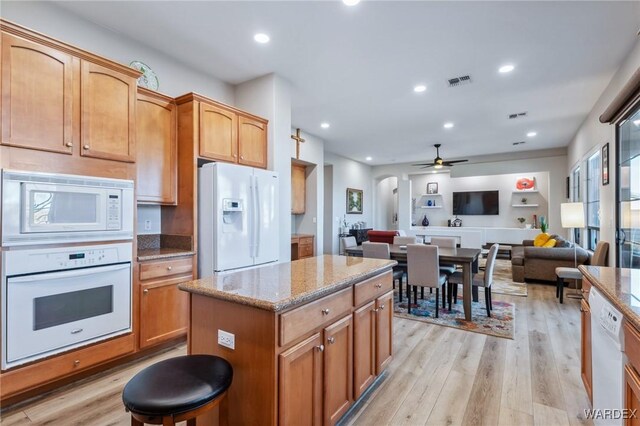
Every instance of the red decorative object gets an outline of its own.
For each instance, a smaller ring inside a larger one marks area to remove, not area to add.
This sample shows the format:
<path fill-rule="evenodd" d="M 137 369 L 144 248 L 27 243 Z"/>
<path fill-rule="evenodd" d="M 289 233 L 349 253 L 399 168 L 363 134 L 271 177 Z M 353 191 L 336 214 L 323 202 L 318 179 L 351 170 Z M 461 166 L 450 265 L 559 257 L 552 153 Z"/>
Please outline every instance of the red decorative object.
<path fill-rule="evenodd" d="M 534 189 L 535 187 L 535 181 L 534 179 L 526 178 L 521 178 L 517 180 L 516 184 L 516 188 L 519 190 L 527 190 Z"/>

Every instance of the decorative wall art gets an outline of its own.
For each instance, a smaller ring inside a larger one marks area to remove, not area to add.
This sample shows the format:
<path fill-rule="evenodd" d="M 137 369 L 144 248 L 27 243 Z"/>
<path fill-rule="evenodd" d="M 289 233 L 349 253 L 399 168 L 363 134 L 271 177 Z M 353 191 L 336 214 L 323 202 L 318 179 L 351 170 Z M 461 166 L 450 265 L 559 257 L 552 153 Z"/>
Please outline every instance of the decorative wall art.
<path fill-rule="evenodd" d="M 601 155 L 602 161 L 602 185 L 608 185 L 609 183 L 609 143 L 607 143 L 603 146 Z"/>
<path fill-rule="evenodd" d="M 363 214 L 363 190 L 355 189 L 351 188 L 347 188 L 346 197 L 346 214 Z"/>
<path fill-rule="evenodd" d="M 427 185 L 427 194 L 437 194 L 438 192 L 438 183 L 436 182 L 429 182 Z"/>
<path fill-rule="evenodd" d="M 516 182 L 516 189 L 519 191 L 535 190 L 535 178 L 528 178 L 522 177 L 524 178 L 519 178 Z"/>

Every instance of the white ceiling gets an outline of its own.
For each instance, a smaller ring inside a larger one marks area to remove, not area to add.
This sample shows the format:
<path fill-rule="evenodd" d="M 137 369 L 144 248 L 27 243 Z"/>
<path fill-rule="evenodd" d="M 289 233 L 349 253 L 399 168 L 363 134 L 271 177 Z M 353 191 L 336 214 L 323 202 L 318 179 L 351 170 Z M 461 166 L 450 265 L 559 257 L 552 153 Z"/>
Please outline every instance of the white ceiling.
<path fill-rule="evenodd" d="M 441 155 L 446 159 L 486 154 L 566 146 L 634 44 L 640 21 L 640 2 L 422 2 L 378 1 L 364 0 L 356 7 L 347 7 L 339 1 L 177 2 L 59 2 L 62 6 L 100 24 L 163 51 L 190 66 L 235 84 L 275 71 L 290 81 L 293 87 L 292 125 L 325 139 L 327 150 L 361 161 L 372 155 L 374 164 L 432 159 L 435 155 L 431 143 L 442 142 Z M 473 83 L 448 89 L 447 78 L 470 73 Z M 272 42 L 264 46 L 253 42 L 253 35 L 259 31 L 269 34 Z M 498 74 L 497 68 L 508 62 L 517 66 L 511 74 Z M 527 111 L 529 117 L 508 121 L 507 114 Z M 429 86 L 422 95 L 412 92 L 418 82 Z M 456 123 L 454 129 L 446 130 L 442 126 L 447 120 Z M 526 138 L 527 131 L 537 131 L 536 138 Z M 526 144 L 514 148 L 512 142 L 526 140 Z M 332 125 L 326 130 L 319 127 L 324 120 Z"/>

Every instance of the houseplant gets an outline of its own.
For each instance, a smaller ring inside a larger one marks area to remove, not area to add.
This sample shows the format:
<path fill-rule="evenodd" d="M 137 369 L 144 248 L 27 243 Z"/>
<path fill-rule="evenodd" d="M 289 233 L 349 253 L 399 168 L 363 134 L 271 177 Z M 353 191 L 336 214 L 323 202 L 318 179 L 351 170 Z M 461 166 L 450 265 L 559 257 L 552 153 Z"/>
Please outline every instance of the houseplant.
<path fill-rule="evenodd" d="M 541 216 L 539 221 L 539 225 L 542 233 L 546 233 L 548 228 L 548 223 L 545 217 L 543 216 Z"/>

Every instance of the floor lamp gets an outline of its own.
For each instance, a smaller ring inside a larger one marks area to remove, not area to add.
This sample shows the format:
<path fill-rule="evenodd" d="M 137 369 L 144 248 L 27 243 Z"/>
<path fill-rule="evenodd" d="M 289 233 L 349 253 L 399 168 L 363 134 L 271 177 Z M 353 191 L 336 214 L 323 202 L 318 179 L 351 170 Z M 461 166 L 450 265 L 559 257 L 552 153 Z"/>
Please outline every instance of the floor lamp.
<path fill-rule="evenodd" d="M 582 202 L 575 202 L 571 203 L 561 203 L 561 227 L 567 229 L 572 229 L 571 237 L 574 249 L 574 268 L 577 268 L 577 246 L 575 242 L 575 229 L 581 229 L 585 227 L 585 221 L 584 206 Z M 576 290 L 578 289 L 576 280 Z"/>

